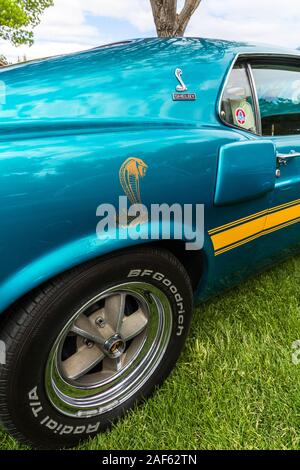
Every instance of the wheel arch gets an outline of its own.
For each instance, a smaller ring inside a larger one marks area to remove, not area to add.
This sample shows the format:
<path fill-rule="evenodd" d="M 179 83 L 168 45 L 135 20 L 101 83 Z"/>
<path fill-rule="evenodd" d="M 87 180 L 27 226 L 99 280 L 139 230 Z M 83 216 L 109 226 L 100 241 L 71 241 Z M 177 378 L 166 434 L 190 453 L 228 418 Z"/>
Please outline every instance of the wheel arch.
<path fill-rule="evenodd" d="M 202 278 L 205 267 L 205 256 L 204 249 L 195 251 L 187 251 L 185 248 L 185 242 L 180 240 L 160 240 L 156 241 L 148 240 L 119 240 L 104 242 L 98 245 L 94 236 L 79 240 L 52 252 L 32 262 L 15 273 L 2 284 L 0 288 L 0 317 L 15 303 L 19 302 L 22 298 L 52 279 L 70 270 L 87 262 L 100 259 L 111 254 L 115 256 L 119 253 L 137 247 L 143 247 L 152 246 L 170 251 L 181 263 L 185 268 L 189 276 L 193 290 L 195 293 Z"/>

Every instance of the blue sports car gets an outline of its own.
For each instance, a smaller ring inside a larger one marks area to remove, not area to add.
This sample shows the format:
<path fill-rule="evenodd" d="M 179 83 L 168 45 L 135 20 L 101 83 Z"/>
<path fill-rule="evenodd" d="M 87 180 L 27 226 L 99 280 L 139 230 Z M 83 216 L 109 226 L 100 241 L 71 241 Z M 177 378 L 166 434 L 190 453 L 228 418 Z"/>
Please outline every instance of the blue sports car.
<path fill-rule="evenodd" d="M 0 72 L 0 313 L 0 419 L 6 430 L 21 441 L 37 448 L 65 448 L 104 431 L 136 403 L 149 396 L 171 371 L 185 343 L 195 302 L 200 302 L 299 250 L 300 192 L 300 53 L 245 43 L 195 38 L 134 40 L 105 46 L 85 52 L 35 61 L 2 68 Z"/>

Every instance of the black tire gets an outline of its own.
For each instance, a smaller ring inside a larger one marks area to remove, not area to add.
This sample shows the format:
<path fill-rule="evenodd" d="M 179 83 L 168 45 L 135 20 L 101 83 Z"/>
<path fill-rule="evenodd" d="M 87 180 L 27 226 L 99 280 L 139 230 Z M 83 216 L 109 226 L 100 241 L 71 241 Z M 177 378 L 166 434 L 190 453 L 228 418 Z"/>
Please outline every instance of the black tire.
<path fill-rule="evenodd" d="M 1 327 L 0 338 L 6 345 L 6 365 L 0 365 L 0 420 L 7 431 L 18 440 L 35 448 L 61 448 L 74 446 L 79 442 L 104 431 L 136 403 L 149 396 L 154 390 L 171 372 L 183 348 L 188 333 L 192 315 L 192 291 L 189 278 L 184 268 L 174 256 L 167 251 L 154 248 L 138 248 L 131 250 L 117 253 L 75 268 L 49 282 L 29 295 L 7 312 L 4 323 Z M 162 356 L 145 383 L 125 401 L 104 412 L 97 416 L 78 417 L 68 416 L 53 406 L 49 398 L 45 376 L 49 355 L 58 336 L 66 324 L 84 304 L 104 290 L 132 279 L 140 285 L 145 282 L 167 299 L 172 320 L 168 340 Z"/>

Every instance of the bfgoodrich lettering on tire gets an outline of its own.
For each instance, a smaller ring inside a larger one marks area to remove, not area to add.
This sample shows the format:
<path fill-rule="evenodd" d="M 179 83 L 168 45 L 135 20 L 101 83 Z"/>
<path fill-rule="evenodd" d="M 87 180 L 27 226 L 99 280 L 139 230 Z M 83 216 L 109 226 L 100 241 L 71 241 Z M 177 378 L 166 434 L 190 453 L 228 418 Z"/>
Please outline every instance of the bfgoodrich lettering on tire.
<path fill-rule="evenodd" d="M 0 338 L 6 345 L 6 365 L 0 365 L 0 418 L 6 429 L 19 440 L 35 447 L 47 448 L 72 446 L 82 440 L 104 431 L 138 401 L 150 395 L 156 386 L 162 383 L 174 366 L 183 347 L 190 323 L 192 311 L 192 292 L 188 276 L 183 267 L 173 255 L 166 251 L 149 248 L 122 252 L 78 267 L 53 280 L 34 292 L 7 313 L 5 322 L 1 329 Z"/>

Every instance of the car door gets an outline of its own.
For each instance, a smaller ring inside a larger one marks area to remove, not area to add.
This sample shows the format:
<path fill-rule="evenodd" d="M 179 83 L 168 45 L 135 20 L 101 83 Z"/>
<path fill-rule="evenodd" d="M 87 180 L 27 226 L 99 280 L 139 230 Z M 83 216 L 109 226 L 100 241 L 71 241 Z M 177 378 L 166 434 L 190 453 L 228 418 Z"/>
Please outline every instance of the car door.
<path fill-rule="evenodd" d="M 260 122 L 258 118 L 257 105 L 251 84 L 247 61 L 244 57 L 238 57 L 232 65 L 225 80 L 218 105 L 219 116 L 224 125 L 221 130 L 224 135 L 228 135 L 228 139 L 219 140 L 217 146 L 216 173 L 213 202 L 206 212 L 205 220 L 211 245 L 210 270 L 209 284 L 213 286 L 214 291 L 230 286 L 258 270 L 264 260 L 260 249 L 262 242 L 261 235 L 265 226 L 273 190 L 275 185 L 276 157 L 273 143 L 268 139 L 260 139 L 259 130 Z"/>
<path fill-rule="evenodd" d="M 263 244 L 262 245 L 267 262 L 275 259 L 273 255 L 285 255 L 300 248 L 300 116 L 300 57 L 291 58 L 287 56 L 281 57 L 265 57 L 255 58 L 250 61 L 250 66 L 258 101 L 261 124 L 261 139 L 269 139 L 274 143 L 278 156 L 275 188 L 272 193 L 270 200 L 270 206 L 265 223 Z"/>

